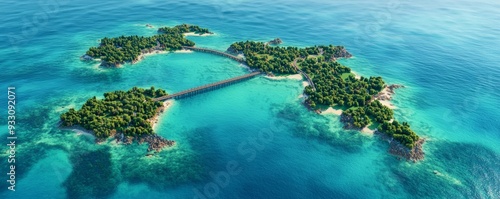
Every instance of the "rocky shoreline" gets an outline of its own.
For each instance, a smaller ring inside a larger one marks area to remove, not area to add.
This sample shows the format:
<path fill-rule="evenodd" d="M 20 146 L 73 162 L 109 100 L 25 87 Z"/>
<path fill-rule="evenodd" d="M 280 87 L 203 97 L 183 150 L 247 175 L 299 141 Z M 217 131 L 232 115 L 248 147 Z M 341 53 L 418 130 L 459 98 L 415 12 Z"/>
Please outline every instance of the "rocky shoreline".
<path fill-rule="evenodd" d="M 278 45 L 283 43 L 283 42 L 280 38 L 276 38 L 268 42 L 267 43 L 267 44 L 272 45 Z"/>
<path fill-rule="evenodd" d="M 160 152 L 164 148 L 173 146 L 177 143 L 175 141 L 166 139 L 156 134 L 152 134 L 144 135 L 140 137 L 127 136 L 122 133 L 124 132 L 117 132 L 114 129 L 110 137 L 114 138 L 114 142 L 128 145 L 132 144 L 135 140 L 138 144 L 147 143 L 148 147 L 147 152 Z M 106 142 L 109 138 L 97 138 L 93 131 L 84 128 L 78 125 L 75 125 L 70 127 L 59 127 L 62 129 L 73 130 L 93 136 L 96 144 L 100 144 Z M 151 125 L 154 127 L 158 120 L 158 116 L 165 111 L 170 104 L 170 102 L 165 102 L 164 105 L 157 109 L 157 114 L 152 118 L 150 120 Z M 62 122 L 61 121 L 57 124 L 60 126 Z M 146 154 L 149 156 L 150 154 Z"/>
<path fill-rule="evenodd" d="M 409 161 L 416 162 L 424 159 L 425 155 L 425 153 L 423 150 L 423 145 L 427 139 L 421 138 L 416 142 L 414 148 L 410 149 L 405 146 L 384 133 L 381 132 L 377 130 L 376 129 L 375 134 L 380 136 L 383 140 L 385 140 L 389 142 L 389 148 L 388 152 L 393 155 L 398 157 L 399 158 L 403 158 Z"/>
<path fill-rule="evenodd" d="M 395 93 L 395 90 L 399 88 L 405 88 L 405 86 L 396 84 L 392 84 L 392 85 L 385 86 L 382 91 L 375 95 L 373 99 L 376 100 L 384 101 L 388 101 L 392 99 L 392 95 L 396 94 Z"/>
<path fill-rule="evenodd" d="M 148 147 L 147 152 L 156 151 L 156 152 L 160 152 L 163 148 L 168 147 L 175 145 L 175 141 L 171 140 L 168 140 L 156 134 L 142 135 L 144 136 L 138 137 L 126 136 L 122 133 L 116 133 L 114 137 L 116 143 L 122 143 L 127 145 L 132 144 L 135 139 L 139 143 L 137 144 L 147 143 Z"/>
<path fill-rule="evenodd" d="M 335 52 L 330 59 L 333 61 L 334 61 L 339 58 L 345 58 L 347 59 L 352 57 L 352 54 L 348 52 L 344 46 L 339 46 L 340 50 L 340 51 Z"/>

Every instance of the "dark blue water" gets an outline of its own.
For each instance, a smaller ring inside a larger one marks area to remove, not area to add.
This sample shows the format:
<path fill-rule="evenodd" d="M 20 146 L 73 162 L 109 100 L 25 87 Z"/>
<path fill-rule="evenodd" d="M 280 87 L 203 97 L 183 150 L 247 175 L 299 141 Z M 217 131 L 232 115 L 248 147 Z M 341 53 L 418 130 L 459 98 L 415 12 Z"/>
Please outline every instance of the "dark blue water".
<path fill-rule="evenodd" d="M 0 57 L 2 61 L 0 76 L 0 104 L 6 104 L 6 86 L 16 86 L 18 140 L 16 170 L 16 192 L 7 191 L 6 174 L 0 188 L 0 198 L 286 198 L 500 198 L 500 108 L 500 91 L 497 85 L 500 78 L 500 27 L 500 3 L 493 1 L 365 1 L 334 2 L 328 1 L 295 2 L 283 1 L 210 1 L 198 2 L 126 1 L 116 2 L 55 0 L 26 2 L 6 1 L 0 7 L 2 17 L 0 25 Z M 247 70 L 231 60 L 201 53 L 173 53 L 149 56 L 141 62 L 116 69 L 101 69 L 94 63 L 80 62 L 79 57 L 100 38 L 124 35 L 154 35 L 156 29 L 146 28 L 145 23 L 156 27 L 177 25 L 183 23 L 196 24 L 210 29 L 217 34 L 207 37 L 189 37 L 200 46 L 224 50 L 233 42 L 247 40 L 266 41 L 280 37 L 286 46 L 309 46 L 323 44 L 344 45 L 356 57 L 341 61 L 362 76 L 381 75 L 389 83 L 404 84 L 406 88 L 398 90 L 393 101 L 397 119 L 409 122 L 417 133 L 428 139 L 424 147 L 427 159 L 415 164 L 401 161 L 387 154 L 387 144 L 373 136 L 342 130 L 337 116 L 323 116 L 310 113 L 300 104 L 301 82 L 290 80 L 275 81 L 260 77 L 216 91 L 177 101 L 162 117 L 156 129 L 159 134 L 177 141 L 178 145 L 154 158 L 142 157 L 147 146 L 95 145 L 91 137 L 57 128 L 58 116 L 71 107 L 79 107 L 89 98 L 109 91 L 129 89 L 134 86 L 163 88 L 173 92 L 244 74 Z M 6 137 L 6 105 L 0 108 L 2 137 Z M 7 166 L 7 153 L 0 157 Z M 1 172 L 9 172 L 4 165 Z"/>

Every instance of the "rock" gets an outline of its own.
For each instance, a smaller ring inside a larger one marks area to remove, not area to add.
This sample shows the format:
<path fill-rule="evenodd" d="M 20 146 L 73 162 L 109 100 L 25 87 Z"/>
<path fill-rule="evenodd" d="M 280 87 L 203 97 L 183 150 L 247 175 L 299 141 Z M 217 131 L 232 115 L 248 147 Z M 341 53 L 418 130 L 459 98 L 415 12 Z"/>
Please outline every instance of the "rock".
<path fill-rule="evenodd" d="M 332 55 L 331 60 L 336 60 L 338 58 L 348 58 L 352 57 L 352 54 L 349 53 L 345 48 L 346 47 L 341 46 L 337 46 L 338 50 Z"/>
<path fill-rule="evenodd" d="M 153 151 L 159 152 L 162 148 L 167 147 L 173 146 L 175 143 L 175 141 L 169 140 L 166 139 L 158 135 L 154 134 L 152 135 L 146 135 L 140 138 L 140 143 L 146 142 L 149 145 L 147 150 L 148 152 Z"/>
<path fill-rule="evenodd" d="M 425 154 L 423 151 L 423 145 L 425 141 L 425 139 L 420 139 L 416 142 L 414 147 L 411 149 L 408 148 L 399 142 L 390 137 L 384 133 L 380 132 L 376 129 L 375 133 L 385 140 L 387 140 L 390 144 L 389 153 L 390 153 L 398 157 L 404 158 L 407 160 L 415 162 L 419 161 L 424 159 Z"/>
<path fill-rule="evenodd" d="M 280 38 L 276 38 L 268 42 L 269 44 L 274 45 L 282 44 L 283 42 Z"/>
<path fill-rule="evenodd" d="M 82 56 L 81 55 L 80 59 L 85 61 L 89 61 L 93 60 L 93 57 L 90 56 L 86 54 Z"/>

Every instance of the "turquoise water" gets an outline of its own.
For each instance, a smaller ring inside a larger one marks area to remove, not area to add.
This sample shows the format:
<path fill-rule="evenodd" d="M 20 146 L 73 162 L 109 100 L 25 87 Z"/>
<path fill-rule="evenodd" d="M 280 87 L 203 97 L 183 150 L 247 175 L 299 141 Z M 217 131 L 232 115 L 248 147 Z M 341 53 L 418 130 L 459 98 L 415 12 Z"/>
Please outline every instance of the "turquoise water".
<path fill-rule="evenodd" d="M 0 86 L 16 86 L 18 139 L 16 173 L 16 192 L 7 191 L 7 182 L 2 183 L 0 198 L 196 198 L 199 191 L 209 198 L 500 198 L 500 126 L 499 91 L 500 33 L 500 3 L 493 1 L 402 1 L 296 2 L 242 1 L 169 2 L 141 1 L 104 2 L 94 1 L 3 2 L 1 8 L 2 14 L 0 51 L 1 65 Z M 224 50 L 233 42 L 248 40 L 267 41 L 279 36 L 289 46 L 307 46 L 323 44 L 345 45 L 355 57 L 341 62 L 363 76 L 380 75 L 390 83 L 402 84 L 407 87 L 398 90 L 393 101 L 396 119 L 410 122 L 417 133 L 429 140 L 424 146 L 427 155 L 425 160 L 416 164 L 400 161 L 386 153 L 388 145 L 375 137 L 342 129 L 337 116 L 322 116 L 309 112 L 300 103 L 301 83 L 293 80 L 276 81 L 260 77 L 207 93 L 176 101 L 162 117 L 156 129 L 160 135 L 177 141 L 177 146 L 152 158 L 143 157 L 146 146 L 95 145 L 91 137 L 57 128 L 58 115 L 72 107 L 79 107 L 89 98 L 109 91 L 129 89 L 134 86 L 163 88 L 171 93 L 247 73 L 246 69 L 232 60 L 202 53 L 174 53 L 153 55 L 136 64 L 114 69 L 99 68 L 95 63 L 82 63 L 78 57 L 104 36 L 155 34 L 155 29 L 144 27 L 147 23 L 157 26 L 190 23 L 209 28 L 217 34 L 209 37 L 190 37 L 200 46 Z M 0 104 L 6 104 L 6 92 L 2 92 Z M 1 119 L 0 129 L 6 129 L 6 119 Z M 6 118 L 6 105 L 0 113 L 1 118 Z M 3 165 L 2 172 L 9 170 Z M 6 166 L 7 157 L 2 157 Z"/>

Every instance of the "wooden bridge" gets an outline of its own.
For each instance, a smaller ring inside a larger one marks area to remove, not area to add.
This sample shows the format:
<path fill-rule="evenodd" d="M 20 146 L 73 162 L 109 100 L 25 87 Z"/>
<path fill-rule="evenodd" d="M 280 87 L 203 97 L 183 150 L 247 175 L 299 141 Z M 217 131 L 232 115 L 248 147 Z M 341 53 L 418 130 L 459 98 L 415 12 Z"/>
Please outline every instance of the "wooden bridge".
<path fill-rule="evenodd" d="M 244 63 L 245 61 L 245 59 L 241 57 L 236 56 L 228 53 L 212 49 L 205 48 L 201 48 L 188 46 L 183 46 L 182 48 L 186 50 L 190 50 L 204 52 L 209 53 L 226 57 L 232 59 L 241 63 Z"/>
<path fill-rule="evenodd" d="M 220 88 L 225 86 L 239 82 L 244 80 L 249 79 L 258 75 L 262 73 L 260 72 L 253 72 L 253 73 L 225 80 L 214 83 L 201 86 L 187 90 L 183 91 L 171 95 L 161 96 L 163 97 L 154 98 L 153 101 L 162 101 L 172 99 L 178 99 L 198 94 L 207 91 Z"/>

